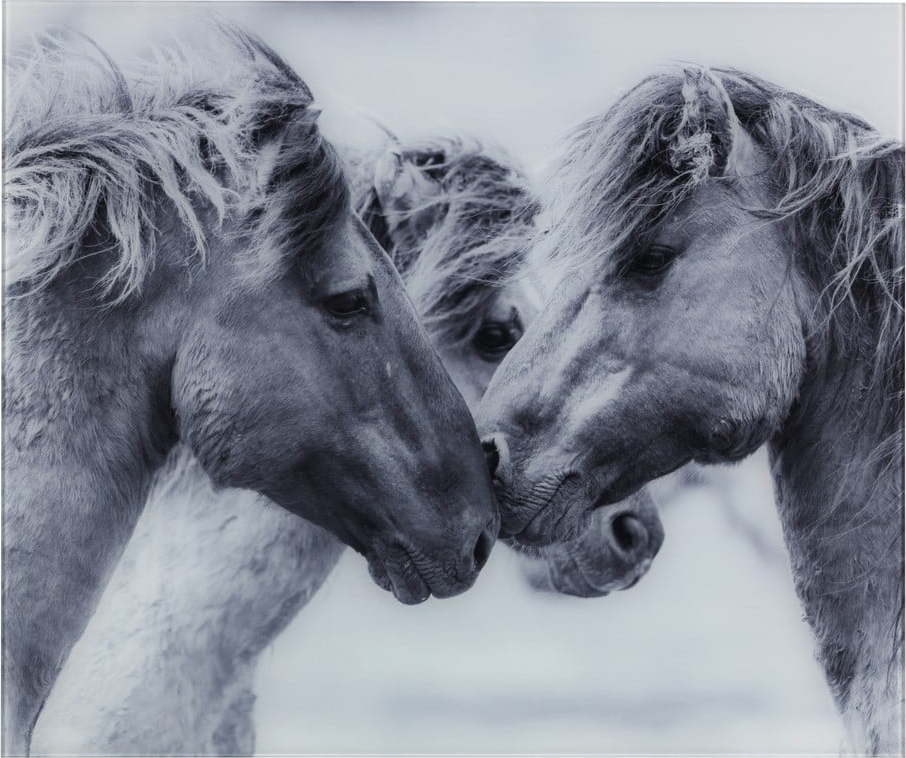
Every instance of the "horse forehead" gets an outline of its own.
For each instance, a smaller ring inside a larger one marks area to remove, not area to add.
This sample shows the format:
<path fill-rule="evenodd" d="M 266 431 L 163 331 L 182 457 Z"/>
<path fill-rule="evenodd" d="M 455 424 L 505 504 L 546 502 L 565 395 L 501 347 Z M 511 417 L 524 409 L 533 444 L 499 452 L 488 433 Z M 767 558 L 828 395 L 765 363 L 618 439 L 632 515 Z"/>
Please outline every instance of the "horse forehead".
<path fill-rule="evenodd" d="M 356 214 L 350 212 L 327 237 L 323 249 L 326 268 L 334 270 L 347 269 L 361 272 L 374 270 L 375 265 L 384 261 L 383 250 L 368 228 Z"/>
<path fill-rule="evenodd" d="M 521 277 L 505 285 L 490 306 L 491 314 L 503 320 L 508 318 L 515 309 L 524 327 L 528 326 L 534 319 L 543 307 L 544 299 L 543 295 L 535 284 L 526 277 Z"/>
<path fill-rule="evenodd" d="M 756 220 L 747 207 L 753 204 L 753 192 L 743 187 L 741 180 L 727 177 L 716 180 L 709 180 L 697 189 L 656 226 L 654 242 L 668 244 L 681 244 L 703 236 L 715 236 L 746 222 Z"/>
<path fill-rule="evenodd" d="M 349 219 L 342 222 L 326 236 L 321 245 L 316 249 L 308 251 L 299 258 L 306 282 L 315 287 L 349 287 L 366 286 L 368 281 L 373 275 L 375 268 L 374 258 L 365 236 L 360 233 L 350 213 Z"/>
<path fill-rule="evenodd" d="M 531 267 L 526 267 L 524 274 L 508 285 L 507 292 L 509 296 L 521 301 L 526 311 L 535 314 L 540 311 L 544 304 L 546 297 L 543 281 L 538 271 Z"/>

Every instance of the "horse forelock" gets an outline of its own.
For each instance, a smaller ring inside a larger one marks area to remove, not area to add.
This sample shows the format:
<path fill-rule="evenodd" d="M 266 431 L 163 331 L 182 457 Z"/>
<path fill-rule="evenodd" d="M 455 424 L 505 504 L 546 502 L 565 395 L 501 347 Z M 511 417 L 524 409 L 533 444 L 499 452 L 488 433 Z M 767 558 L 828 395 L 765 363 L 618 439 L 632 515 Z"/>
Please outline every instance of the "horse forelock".
<path fill-rule="evenodd" d="M 700 106 L 692 96 L 684 71 L 648 76 L 616 101 L 603 115 L 588 119 L 570 133 L 555 161 L 553 171 L 544 184 L 546 188 L 536 254 L 541 261 L 575 267 L 602 262 L 608 271 L 618 272 L 644 243 L 655 227 L 710 175 L 716 158 L 715 141 Z M 710 75 L 701 69 L 701 78 Z"/>
<path fill-rule="evenodd" d="M 138 291 L 152 267 L 156 253 L 155 204 L 164 199 L 174 210 L 191 240 L 194 254 L 203 264 L 211 235 L 219 233 L 226 218 L 236 219 L 240 228 L 254 228 L 260 244 L 249 247 L 249 270 L 272 274 L 276 263 L 299 250 L 287 240 L 317 239 L 346 206 L 346 190 L 338 160 L 318 132 L 311 94 L 302 80 L 267 45 L 235 28 L 220 26 L 200 44 L 184 42 L 155 48 L 149 59 L 138 62 L 127 72 L 89 40 L 73 34 L 46 35 L 10 61 L 11 90 L 4 141 L 7 164 L 4 186 L 8 228 L 16 244 L 6 255 L 7 283 L 26 293 L 41 289 L 86 252 L 81 248 L 88 233 L 104 229 L 112 262 L 99 284 L 100 294 L 118 303 Z M 268 180 L 261 184 L 259 156 L 279 145 Z"/>
<path fill-rule="evenodd" d="M 485 146 L 477 140 L 461 137 L 438 137 L 392 148 L 413 159 L 430 182 L 424 184 L 431 192 L 415 199 L 414 207 L 406 212 L 392 237 L 388 251 L 404 280 L 426 328 L 444 344 L 453 346 L 469 340 L 481 323 L 476 316 L 486 310 L 503 284 L 520 269 L 526 255 L 537 205 L 525 175 L 513 159 L 498 148 Z M 358 189 L 357 207 L 374 221 L 382 220 L 382 210 L 370 183 L 352 181 Z M 433 220 L 426 230 L 406 220 L 428 212 Z M 359 170 L 368 170 L 370 162 L 359 159 Z"/>
<path fill-rule="evenodd" d="M 322 244 L 350 209 L 350 195 L 342 161 L 333 146 L 322 137 L 314 122 L 317 115 L 306 111 L 297 115 L 275 144 L 274 169 L 263 188 L 254 194 L 252 202 L 245 206 L 243 230 L 245 238 L 253 240 L 246 257 L 246 280 L 265 282 L 280 275 L 288 264 L 306 251 Z"/>

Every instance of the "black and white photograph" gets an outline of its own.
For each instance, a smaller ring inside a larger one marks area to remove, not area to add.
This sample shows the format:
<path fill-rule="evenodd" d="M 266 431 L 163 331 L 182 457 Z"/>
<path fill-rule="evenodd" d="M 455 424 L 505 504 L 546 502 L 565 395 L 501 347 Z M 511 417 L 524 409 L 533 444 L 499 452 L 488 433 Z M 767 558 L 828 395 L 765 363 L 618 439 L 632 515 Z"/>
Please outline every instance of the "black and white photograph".
<path fill-rule="evenodd" d="M 7 756 L 904 756 L 904 3 L 3 0 L 2 577 L 2 755 Z"/>

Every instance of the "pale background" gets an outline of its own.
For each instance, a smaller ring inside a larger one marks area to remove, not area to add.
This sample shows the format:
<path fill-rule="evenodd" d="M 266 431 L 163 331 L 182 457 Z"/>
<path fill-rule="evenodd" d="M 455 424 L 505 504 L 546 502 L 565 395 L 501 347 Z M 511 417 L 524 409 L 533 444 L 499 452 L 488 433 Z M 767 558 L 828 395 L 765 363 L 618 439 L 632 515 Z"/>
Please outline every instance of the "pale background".
<path fill-rule="evenodd" d="M 313 601 L 262 659 L 257 708 L 258 752 L 370 752 L 743 753 L 836 753 L 841 735 L 788 575 L 763 457 L 741 466 L 732 487 L 690 490 L 663 508 L 667 540 L 649 575 L 631 591 L 592 601 L 539 595 L 524 586 L 514 556 L 500 546 L 473 591 L 454 599 L 405 608 L 370 583 L 363 560 L 349 553 Z M 659 65 L 684 60 L 742 68 L 867 119 L 885 132 L 902 137 L 902 9 L 894 5 L 802 5 L 394 4 L 204 3 L 200 15 L 215 11 L 256 31 L 302 73 L 325 108 L 324 127 L 341 140 L 367 139 L 351 114 L 360 109 L 379 117 L 405 137 L 454 128 L 497 141 L 534 169 L 543 163 L 568 127 L 605 107 L 619 92 Z M 199 23 L 198 4 L 8 3 L 4 6 L 7 44 L 48 23 L 67 23 L 95 37 L 115 56 L 131 52 L 156 36 Z M 768 552 L 757 550 L 727 518 L 726 496 L 734 498 L 769 544 Z"/>

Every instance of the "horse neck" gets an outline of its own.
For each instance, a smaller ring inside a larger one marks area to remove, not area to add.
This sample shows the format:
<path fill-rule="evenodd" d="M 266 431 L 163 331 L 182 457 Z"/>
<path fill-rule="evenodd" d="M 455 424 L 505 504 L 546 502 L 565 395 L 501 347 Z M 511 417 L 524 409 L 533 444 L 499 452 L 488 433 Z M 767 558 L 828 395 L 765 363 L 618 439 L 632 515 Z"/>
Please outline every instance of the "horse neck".
<path fill-rule="evenodd" d="M 272 504 L 247 489 L 216 488 L 186 446 L 177 446 L 156 476 L 143 513 L 84 635 L 76 644 L 50 698 L 34 735 L 39 753 L 98 753 L 120 755 L 140 749 L 148 755 L 253 753 L 254 730 L 250 719 L 257 659 L 319 588 L 343 551 L 341 543 L 319 527 Z M 101 692 L 95 685 L 99 680 L 108 683 Z M 79 723 L 77 735 L 68 726 Z"/>
<path fill-rule="evenodd" d="M 898 752 L 901 736 L 899 711 L 902 699 L 903 544 L 900 445 L 890 445 L 897 440 L 900 417 L 861 390 L 869 374 L 871 361 L 840 350 L 820 361 L 801 390 L 797 406 L 779 434 L 772 440 L 771 453 L 780 514 L 798 592 L 818 642 L 818 655 L 855 744 L 864 752 Z"/>
<path fill-rule="evenodd" d="M 71 646 L 84 629 L 102 589 L 135 524 L 154 469 L 171 443 L 167 392 L 167 365 L 154 357 L 147 334 L 139 326 L 145 309 L 132 307 L 100 308 L 83 295 L 84 282 L 58 281 L 37 292 L 8 300 L 6 307 L 7 345 L 5 360 L 4 437 L 6 486 L 4 493 L 4 601 L 6 605 L 4 645 L 5 690 L 4 706 L 10 728 L 25 744 L 43 702 Z"/>

